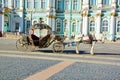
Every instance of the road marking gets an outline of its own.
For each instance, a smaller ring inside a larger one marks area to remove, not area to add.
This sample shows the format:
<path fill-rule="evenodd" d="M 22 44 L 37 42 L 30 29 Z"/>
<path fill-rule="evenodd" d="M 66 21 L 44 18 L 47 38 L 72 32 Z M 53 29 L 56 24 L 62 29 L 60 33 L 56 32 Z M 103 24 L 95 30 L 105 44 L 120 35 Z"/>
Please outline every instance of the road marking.
<path fill-rule="evenodd" d="M 65 61 L 69 61 L 82 62 L 88 63 L 99 64 L 112 65 L 116 66 L 120 66 L 120 62 L 114 62 L 102 61 L 98 60 L 100 61 L 94 60 L 89 60 L 77 59 L 73 59 L 61 58 L 51 57 L 47 56 L 49 57 L 45 57 L 41 56 L 43 57 L 39 56 L 35 56 L 27 55 L 23 55 L 9 54 L 0 54 L 0 56 L 7 57 L 12 57 L 23 58 L 36 59 L 41 59 L 54 60 Z"/>
<path fill-rule="evenodd" d="M 37 52 L 29 52 L 15 51 L 7 51 L 3 50 L 5 51 L 1 50 L 0 51 L 1 52 L 11 53 L 15 53 L 18 54 L 16 53 L 20 54 L 18 53 L 23 54 L 29 54 L 27 55 L 33 54 L 37 54 L 38 56 L 38 54 L 42 55 L 51 56 L 58 56 L 59 57 L 60 56 L 69 57 L 73 58 L 71 57 L 75 58 L 73 57 L 78 58 L 83 58 L 88 59 L 86 58 L 95 59 L 99 59 L 112 60 L 118 60 L 116 61 L 120 60 L 120 58 L 118 57 L 112 57 L 106 56 L 94 55 L 95 56 L 91 55 L 85 55 L 71 54 L 65 54 L 51 53 Z"/>
<path fill-rule="evenodd" d="M 73 64 L 75 62 L 73 61 L 64 61 L 62 62 L 61 62 L 53 66 L 52 66 L 45 70 L 41 72 L 39 72 L 25 79 L 26 80 L 46 80 L 52 76 L 53 75 L 59 72 L 65 68 Z"/>

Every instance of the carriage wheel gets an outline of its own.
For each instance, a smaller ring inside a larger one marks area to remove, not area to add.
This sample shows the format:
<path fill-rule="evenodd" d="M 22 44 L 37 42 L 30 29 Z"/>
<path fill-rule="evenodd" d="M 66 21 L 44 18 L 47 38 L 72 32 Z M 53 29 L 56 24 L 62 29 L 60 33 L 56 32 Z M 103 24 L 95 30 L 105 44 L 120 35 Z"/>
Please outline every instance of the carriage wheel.
<path fill-rule="evenodd" d="M 30 39 L 30 43 L 28 43 L 27 50 L 27 51 L 31 51 L 30 52 L 35 50 L 35 46 L 32 39 L 31 41 Z"/>
<path fill-rule="evenodd" d="M 28 46 L 27 42 L 22 39 L 18 39 L 16 42 L 16 48 L 21 51 L 26 51 Z"/>
<path fill-rule="evenodd" d="M 64 47 L 63 43 L 59 43 L 61 42 L 57 43 L 54 43 L 53 46 L 53 52 L 62 53 L 64 49 Z"/>

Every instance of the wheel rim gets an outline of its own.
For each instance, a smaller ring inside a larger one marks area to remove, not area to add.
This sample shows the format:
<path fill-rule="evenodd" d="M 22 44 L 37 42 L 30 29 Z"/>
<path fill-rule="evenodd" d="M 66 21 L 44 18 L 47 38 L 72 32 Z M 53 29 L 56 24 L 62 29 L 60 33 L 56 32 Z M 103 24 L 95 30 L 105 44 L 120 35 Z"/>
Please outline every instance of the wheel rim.
<path fill-rule="evenodd" d="M 21 51 L 26 51 L 28 47 L 28 44 L 22 39 L 18 39 L 16 42 L 16 48 Z"/>
<path fill-rule="evenodd" d="M 27 48 L 27 51 L 31 51 L 30 52 L 35 50 L 35 45 L 33 44 L 33 40 L 30 40 L 30 42 Z"/>
<path fill-rule="evenodd" d="M 60 53 L 62 53 L 64 49 L 64 45 L 61 43 L 54 43 L 53 46 L 53 52 Z"/>

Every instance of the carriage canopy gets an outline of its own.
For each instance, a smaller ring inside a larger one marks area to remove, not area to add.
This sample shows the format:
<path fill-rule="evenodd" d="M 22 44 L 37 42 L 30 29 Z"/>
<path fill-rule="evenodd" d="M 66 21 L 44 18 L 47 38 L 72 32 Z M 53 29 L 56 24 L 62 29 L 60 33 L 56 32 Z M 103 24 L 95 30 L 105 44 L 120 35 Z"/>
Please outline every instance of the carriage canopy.
<path fill-rule="evenodd" d="M 35 36 L 39 37 L 45 37 L 47 35 L 52 33 L 52 29 L 49 25 L 45 24 L 42 24 L 39 23 L 32 25 L 29 32 L 31 34 L 37 35 Z"/>

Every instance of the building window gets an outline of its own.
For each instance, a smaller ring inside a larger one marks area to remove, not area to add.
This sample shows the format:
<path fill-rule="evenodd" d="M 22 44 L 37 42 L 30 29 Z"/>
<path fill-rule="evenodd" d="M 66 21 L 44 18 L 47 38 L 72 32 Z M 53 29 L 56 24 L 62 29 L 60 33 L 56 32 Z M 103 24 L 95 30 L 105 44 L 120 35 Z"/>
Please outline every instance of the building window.
<path fill-rule="evenodd" d="M 118 21 L 117 26 L 117 32 L 120 32 L 120 21 Z"/>
<path fill-rule="evenodd" d="M 20 7 L 20 0 L 16 0 L 16 2 L 14 3 L 16 3 L 15 7 L 18 8 Z"/>
<path fill-rule="evenodd" d="M 59 33 L 61 32 L 61 28 L 62 20 L 58 19 L 56 21 L 56 32 Z"/>
<path fill-rule="evenodd" d="M 60 22 L 58 22 L 57 25 L 56 31 L 59 32 L 60 32 Z"/>
<path fill-rule="evenodd" d="M 65 10 L 69 10 L 69 0 L 65 0 L 65 5 L 64 3 L 65 7 Z"/>
<path fill-rule="evenodd" d="M 57 3 L 57 10 L 60 11 L 61 11 L 61 0 L 58 0 Z"/>
<path fill-rule="evenodd" d="M 27 25 L 26 28 L 29 28 L 30 26 L 30 21 L 27 21 Z"/>
<path fill-rule="evenodd" d="M 108 20 L 104 20 L 102 24 L 102 30 L 103 32 L 107 32 L 108 30 L 108 25 L 109 27 L 108 22 Z"/>
<path fill-rule="evenodd" d="M 117 1 L 117 2 L 120 7 L 120 0 Z"/>
<path fill-rule="evenodd" d="M 19 31 L 19 23 L 15 23 L 15 31 Z"/>
<path fill-rule="evenodd" d="M 102 5 L 104 6 L 108 6 L 110 1 L 111 0 L 102 0 Z"/>
<path fill-rule="evenodd" d="M 76 31 L 76 24 L 74 22 L 72 25 L 72 32 L 75 33 Z"/>
<path fill-rule="evenodd" d="M 8 0 L 4 0 L 4 7 L 8 7 Z M 1 1 L 1 3 L 2 3 L 2 2 Z"/>
<path fill-rule="evenodd" d="M 41 0 L 41 8 L 45 8 L 45 0 Z"/>
<path fill-rule="evenodd" d="M 12 8 L 16 7 L 15 6 L 15 4 L 14 0 L 12 0 Z"/>
<path fill-rule="evenodd" d="M 31 5 L 32 4 L 31 0 L 27 0 L 27 8 L 32 8 Z"/>
<path fill-rule="evenodd" d="M 95 23 L 96 22 L 92 21 L 90 23 L 90 30 L 91 32 L 95 31 Z"/>
<path fill-rule="evenodd" d="M 73 10 L 77 10 L 78 2 L 79 1 L 75 0 L 73 2 Z"/>
<path fill-rule="evenodd" d="M 89 0 L 89 5 L 92 6 L 96 6 L 97 1 L 95 0 Z"/>
<path fill-rule="evenodd" d="M 36 9 L 40 8 L 38 7 L 39 5 L 38 4 L 38 0 L 34 0 L 34 8 Z"/>

